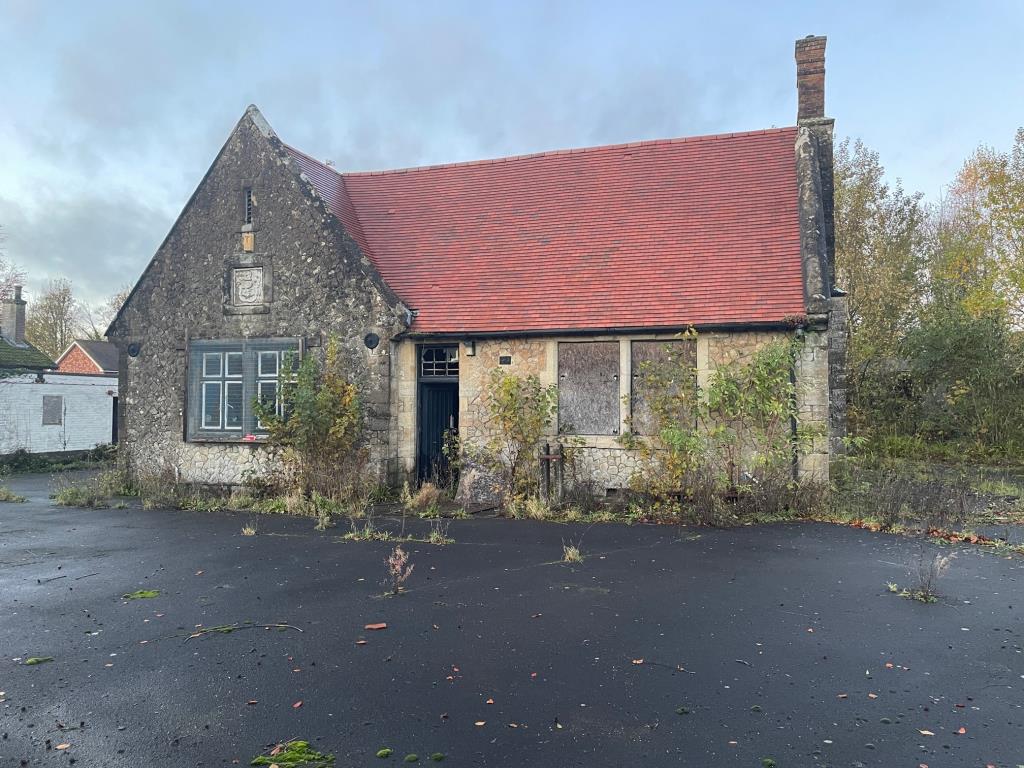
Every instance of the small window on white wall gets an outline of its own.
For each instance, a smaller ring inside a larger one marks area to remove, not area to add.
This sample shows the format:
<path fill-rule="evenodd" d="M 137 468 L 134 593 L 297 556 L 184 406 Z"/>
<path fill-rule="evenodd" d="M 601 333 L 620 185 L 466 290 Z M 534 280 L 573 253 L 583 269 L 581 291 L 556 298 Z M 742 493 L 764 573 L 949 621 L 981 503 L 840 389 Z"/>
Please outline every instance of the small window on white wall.
<path fill-rule="evenodd" d="M 60 426 L 63 422 L 63 396 L 57 395 L 44 395 L 42 398 L 42 426 Z"/>

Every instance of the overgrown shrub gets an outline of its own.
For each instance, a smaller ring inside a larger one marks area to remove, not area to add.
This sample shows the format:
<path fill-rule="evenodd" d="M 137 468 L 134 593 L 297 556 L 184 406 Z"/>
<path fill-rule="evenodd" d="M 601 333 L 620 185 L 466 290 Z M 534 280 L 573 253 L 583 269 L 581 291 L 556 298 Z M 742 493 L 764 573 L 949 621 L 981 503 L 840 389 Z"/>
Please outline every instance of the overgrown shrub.
<path fill-rule="evenodd" d="M 543 386 L 537 376 L 519 377 L 495 368 L 490 375 L 482 393 L 486 414 L 487 437 L 485 450 L 480 458 L 500 480 L 502 494 L 507 502 L 515 498 L 525 499 L 538 496 L 539 471 L 537 450 L 542 439 L 548 432 L 557 407 L 557 389 L 553 386 Z"/>
<path fill-rule="evenodd" d="M 296 365 L 294 359 L 287 359 L 281 367 L 278 389 L 282 403 L 280 411 L 271 403 L 256 402 L 255 411 L 268 433 L 268 444 L 279 457 L 287 475 L 286 482 L 308 500 L 312 500 L 314 493 L 342 505 L 349 514 L 363 515 L 373 484 L 367 473 L 368 452 L 363 439 L 363 414 L 356 385 L 346 379 L 342 372 L 340 350 L 337 340 L 333 338 L 328 341 L 322 366 L 315 355 L 307 355 Z"/>
<path fill-rule="evenodd" d="M 699 392 L 691 358 L 684 349 L 670 351 L 664 359 L 646 363 L 639 368 L 656 434 L 652 438 L 631 433 L 623 437 L 623 444 L 638 451 L 644 468 L 631 479 L 631 488 L 651 500 L 662 516 L 667 513 L 701 524 L 718 524 L 804 512 L 823 503 L 824 490 L 799 483 L 793 478 L 793 452 L 807 447 L 815 435 L 809 430 L 799 428 L 796 385 L 791 377 L 800 341 L 773 341 L 760 348 L 745 362 L 735 362 L 719 366 L 711 373 L 706 387 Z M 681 335 L 684 340 L 695 339 L 694 331 Z"/>
<path fill-rule="evenodd" d="M 406 511 L 424 517 L 438 517 L 442 493 L 432 482 L 423 482 L 415 494 L 409 494 L 407 486 L 403 502 L 403 506 Z"/>

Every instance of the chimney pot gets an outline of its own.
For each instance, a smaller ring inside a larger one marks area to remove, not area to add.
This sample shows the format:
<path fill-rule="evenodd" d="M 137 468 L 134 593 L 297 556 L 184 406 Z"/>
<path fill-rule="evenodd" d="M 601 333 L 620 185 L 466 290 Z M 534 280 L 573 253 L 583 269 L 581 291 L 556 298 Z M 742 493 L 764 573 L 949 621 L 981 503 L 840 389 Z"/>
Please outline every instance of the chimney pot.
<path fill-rule="evenodd" d="M 798 115 L 798 121 L 824 117 L 824 90 L 826 37 L 809 35 L 797 40 L 795 46 L 795 58 L 797 66 Z"/>

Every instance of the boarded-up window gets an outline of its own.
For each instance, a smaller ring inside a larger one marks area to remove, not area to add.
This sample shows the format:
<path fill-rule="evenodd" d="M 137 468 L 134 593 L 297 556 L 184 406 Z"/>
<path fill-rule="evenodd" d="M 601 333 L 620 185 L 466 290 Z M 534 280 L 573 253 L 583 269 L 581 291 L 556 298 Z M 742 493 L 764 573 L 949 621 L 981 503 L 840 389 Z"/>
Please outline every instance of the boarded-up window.
<path fill-rule="evenodd" d="M 613 342 L 558 343 L 558 416 L 559 432 L 565 434 L 592 435 L 613 435 L 619 433 L 620 418 L 619 385 L 619 343 Z"/>
<path fill-rule="evenodd" d="M 631 395 L 632 431 L 641 435 L 652 435 L 658 432 L 659 426 L 651 407 L 651 399 L 656 391 L 663 395 L 671 396 L 679 393 L 684 386 L 696 392 L 696 341 L 691 339 L 681 340 L 651 341 L 634 341 L 631 345 L 631 362 L 632 380 Z M 696 418 L 686 414 L 676 413 L 677 418 Z"/>
<path fill-rule="evenodd" d="M 42 398 L 42 426 L 58 426 L 63 424 L 63 396 L 55 395 L 44 395 Z"/>

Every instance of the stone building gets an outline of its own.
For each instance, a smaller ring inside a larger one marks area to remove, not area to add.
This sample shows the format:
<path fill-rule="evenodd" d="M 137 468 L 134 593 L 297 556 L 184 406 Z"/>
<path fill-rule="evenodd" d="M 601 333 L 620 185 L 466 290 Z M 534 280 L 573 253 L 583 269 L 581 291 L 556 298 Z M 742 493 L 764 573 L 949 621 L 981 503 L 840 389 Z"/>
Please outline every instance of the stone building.
<path fill-rule="evenodd" d="M 611 489 L 628 483 L 635 459 L 618 441 L 630 420 L 637 366 L 688 327 L 700 332 L 690 351 L 701 383 L 721 363 L 743 357 L 770 339 L 800 334 L 802 351 L 795 367 L 801 420 L 823 436 L 795 461 L 800 473 L 827 474 L 829 453 L 840 448 L 845 419 L 844 369 L 846 305 L 834 283 L 832 120 L 824 116 L 824 37 L 809 37 L 796 42 L 798 109 L 796 126 L 767 130 L 589 148 L 391 171 L 343 173 L 282 142 L 254 106 L 246 111 L 143 274 L 107 334 L 120 353 L 122 447 L 131 467 L 169 468 L 185 482 L 233 483 L 268 466 L 253 402 L 259 397 L 272 401 L 283 353 L 321 354 L 328 336 L 339 339 L 348 373 L 361 387 L 375 471 L 394 484 L 429 472 L 448 428 L 470 442 L 481 432 L 481 382 L 495 367 L 559 386 L 558 426 L 583 438 L 585 461 L 596 482 Z"/>

